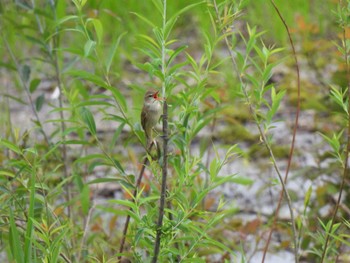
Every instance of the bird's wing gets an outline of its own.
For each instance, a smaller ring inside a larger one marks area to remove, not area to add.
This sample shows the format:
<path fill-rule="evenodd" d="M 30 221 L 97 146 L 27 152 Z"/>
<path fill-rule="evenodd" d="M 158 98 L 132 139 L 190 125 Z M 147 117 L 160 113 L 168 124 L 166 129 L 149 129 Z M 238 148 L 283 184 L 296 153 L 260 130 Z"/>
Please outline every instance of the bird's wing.
<path fill-rule="evenodd" d="M 146 130 L 146 126 L 145 128 L 146 124 L 146 119 L 147 115 L 146 117 L 147 114 L 145 110 L 143 109 L 142 108 L 141 119 L 141 123 L 143 130 L 147 131 Z"/>

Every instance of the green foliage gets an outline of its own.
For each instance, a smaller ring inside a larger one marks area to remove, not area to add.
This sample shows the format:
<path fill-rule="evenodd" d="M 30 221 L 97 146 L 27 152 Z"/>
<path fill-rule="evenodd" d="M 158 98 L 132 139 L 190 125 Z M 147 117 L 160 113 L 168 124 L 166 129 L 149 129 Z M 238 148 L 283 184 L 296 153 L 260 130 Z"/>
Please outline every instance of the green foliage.
<path fill-rule="evenodd" d="M 275 143 L 275 124 L 281 120 L 281 113 L 291 96 L 289 85 L 280 85 L 273 79 L 276 68 L 290 64 L 289 58 L 285 58 L 287 35 L 270 3 L 263 1 L 202 1 L 194 0 L 164 1 L 35 0 L 31 1 L 5 1 L 0 3 L 0 53 L 3 59 L 0 63 L 0 112 L 0 144 L 1 256 L 12 262 L 116 262 L 120 255 L 135 263 L 152 258 L 158 220 L 162 159 L 150 158 L 144 150 L 145 137 L 140 124 L 140 114 L 143 95 L 148 88 L 158 89 L 169 106 L 169 165 L 165 212 L 161 233 L 159 262 L 207 262 L 219 258 L 224 262 L 249 260 L 250 247 L 241 240 L 246 233 L 255 235 L 258 250 L 261 244 L 261 228 L 240 222 L 240 226 L 233 224 L 242 205 L 222 191 L 228 185 L 233 189 L 249 189 L 256 179 L 247 177 L 244 170 L 238 174 L 225 168 L 237 160 L 258 162 L 256 151 L 261 151 L 261 141 L 269 147 L 265 155 L 277 166 L 274 156 L 287 157 L 287 146 Z M 297 217 L 278 229 L 289 241 L 293 222 L 297 225 L 296 245 L 312 261 L 326 253 L 327 259 L 332 260 L 340 253 L 339 246 L 349 246 L 349 221 L 326 221 L 320 216 L 318 206 L 327 204 L 328 191 L 337 192 L 337 182 L 320 186 L 312 185 L 303 196 L 303 207 L 296 209 Z M 336 107 L 337 127 L 318 132 L 330 147 L 327 156 L 336 159 L 335 168 L 312 167 L 312 173 L 319 177 L 319 171 L 328 176 L 346 166 L 345 133 L 349 116 L 349 88 L 330 84 L 329 100 L 318 101 L 326 110 L 328 105 Z M 330 14 L 306 1 L 275 1 L 296 38 L 300 40 L 301 55 L 310 51 L 304 49 L 316 36 L 316 30 L 323 37 L 327 35 L 326 29 L 332 25 L 332 20 L 321 20 Z M 349 5 L 339 5 L 335 12 L 339 27 L 345 30 L 349 25 Z M 347 38 L 335 47 L 343 57 L 348 71 L 350 42 Z M 119 254 L 118 247 L 123 236 L 121 229 L 127 215 L 131 218 L 123 253 Z M 135 188 L 140 162 L 146 156 L 148 163 L 139 189 Z M 270 179 L 260 189 L 277 189 L 280 185 L 277 180 Z M 101 191 L 107 195 L 109 185 L 116 196 L 110 200 L 97 198 Z M 23 123 L 16 121 L 15 104 L 26 114 Z M 323 9 L 334 9 L 332 1 L 323 1 Z M 253 122 L 262 130 L 257 134 L 248 124 Z M 314 21 L 322 21 L 317 29 L 312 30 Z M 162 145 L 162 132 L 155 138 Z M 226 238 L 226 232 L 240 235 Z M 232 59 L 237 69 L 232 70 Z"/>

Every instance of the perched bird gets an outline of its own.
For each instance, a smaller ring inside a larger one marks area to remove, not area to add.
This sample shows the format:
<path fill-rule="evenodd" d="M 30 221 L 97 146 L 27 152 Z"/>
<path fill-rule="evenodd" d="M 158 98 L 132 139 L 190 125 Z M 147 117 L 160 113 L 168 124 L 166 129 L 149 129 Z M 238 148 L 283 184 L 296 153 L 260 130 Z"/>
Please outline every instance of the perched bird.
<path fill-rule="evenodd" d="M 162 113 L 162 105 L 160 101 L 161 99 L 158 95 L 159 91 L 152 90 L 148 90 L 150 91 L 147 91 L 144 97 L 144 102 L 141 114 L 141 123 L 142 127 L 145 132 L 147 144 L 146 145 L 146 149 L 149 151 L 153 141 L 153 128 L 155 127 L 159 120 Z"/>

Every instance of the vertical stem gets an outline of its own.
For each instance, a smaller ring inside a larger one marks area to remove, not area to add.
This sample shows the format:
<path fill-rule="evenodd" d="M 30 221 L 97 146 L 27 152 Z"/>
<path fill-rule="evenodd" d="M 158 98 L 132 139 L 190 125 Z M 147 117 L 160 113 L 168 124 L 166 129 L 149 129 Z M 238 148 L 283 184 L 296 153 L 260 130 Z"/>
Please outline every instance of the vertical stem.
<path fill-rule="evenodd" d="M 162 226 L 164 214 L 165 203 L 166 197 L 166 184 L 167 174 L 168 160 L 167 156 L 168 148 L 168 112 L 167 114 L 168 107 L 167 103 L 165 100 L 163 107 L 163 157 L 162 178 L 161 193 L 160 200 L 159 215 L 157 225 L 156 235 L 156 239 L 154 249 L 154 255 L 152 261 L 153 263 L 157 262 L 157 260 L 160 248 L 160 242 L 161 238 Z"/>
<path fill-rule="evenodd" d="M 156 263 L 157 262 L 160 249 L 160 244 L 161 238 L 165 204 L 166 196 L 166 185 L 168 162 L 168 107 L 167 102 L 165 99 L 163 106 L 163 150 L 162 178 L 161 192 L 160 199 L 159 214 L 158 218 L 156 234 L 156 238 L 154 246 L 154 254 L 152 259 L 152 263 Z M 162 95 L 166 100 L 166 81 L 167 81 L 165 60 L 166 54 L 166 39 L 164 39 L 164 33 L 166 25 L 166 9 L 167 1 L 163 0 L 163 24 L 162 31 L 163 35 L 162 44 L 162 73 L 164 80 L 162 84 Z"/>

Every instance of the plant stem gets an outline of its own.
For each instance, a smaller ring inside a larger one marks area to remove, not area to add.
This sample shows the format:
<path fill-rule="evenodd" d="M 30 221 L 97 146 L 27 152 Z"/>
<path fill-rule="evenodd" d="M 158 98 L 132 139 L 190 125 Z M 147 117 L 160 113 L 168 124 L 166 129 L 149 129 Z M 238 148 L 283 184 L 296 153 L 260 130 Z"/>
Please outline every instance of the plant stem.
<path fill-rule="evenodd" d="M 166 71 L 166 65 L 165 61 L 166 55 L 166 39 L 164 39 L 164 34 L 166 27 L 166 19 L 167 19 L 166 15 L 167 1 L 163 0 L 163 25 L 162 29 L 163 33 L 163 37 L 161 45 L 162 53 L 161 61 L 162 73 L 164 79 L 162 83 L 162 95 L 165 100 L 163 106 L 163 141 L 163 153 L 162 176 L 162 180 L 160 200 L 159 211 L 156 233 L 156 238 L 154 246 L 154 251 L 152 261 L 152 263 L 156 263 L 157 262 L 160 249 L 160 245 L 162 230 L 163 219 L 166 200 L 166 189 L 167 189 L 166 185 L 168 164 L 168 139 L 169 141 L 168 134 L 168 105 L 166 99 L 166 78 L 167 80 Z"/>
<path fill-rule="evenodd" d="M 292 38 L 290 34 L 289 28 L 279 10 L 274 1 L 275 0 L 269 0 L 272 4 L 284 26 L 287 32 L 290 44 L 292 48 L 292 53 L 295 61 L 297 77 L 297 107 L 295 120 L 293 130 L 292 140 L 289 154 L 287 168 L 285 173 L 284 182 L 286 185 L 287 181 L 290 168 L 294 151 L 295 142 L 298 125 L 299 121 L 300 107 L 300 94 L 301 90 L 300 79 L 300 73 L 298 60 L 296 54 L 295 47 Z M 278 215 L 283 199 L 283 188 L 280 193 L 277 206 L 274 214 L 274 218 L 272 226 L 270 230 L 263 254 L 262 263 L 264 263 L 268 248 L 271 240 L 272 234 L 275 228 L 277 223 Z M 298 257 L 297 253 L 295 256 Z"/>
<path fill-rule="evenodd" d="M 161 194 L 160 198 L 159 215 L 157 225 L 156 235 L 156 239 L 154 247 L 154 255 L 152 261 L 154 263 L 158 262 L 157 261 L 158 256 L 160 248 L 160 244 L 162 229 L 162 225 L 163 221 L 166 196 L 166 184 L 167 174 L 168 160 L 167 156 L 168 148 L 168 111 L 167 113 L 168 107 L 166 100 L 163 105 L 163 158 L 162 177 Z"/>
<path fill-rule="evenodd" d="M 326 232 L 326 235 L 324 247 L 322 254 L 321 261 L 319 262 L 323 263 L 326 257 L 329 241 L 330 237 L 330 233 L 332 233 L 333 225 L 334 227 L 335 220 L 340 204 L 345 184 L 345 181 L 348 176 L 348 165 L 350 149 L 350 116 L 348 115 L 348 120 L 347 127 L 348 125 L 347 134 L 347 144 L 345 152 L 345 161 L 344 163 L 342 179 L 339 192 L 338 198 L 333 213 L 329 230 L 329 232 Z M 346 34 L 345 27 L 343 29 L 343 38 L 344 52 L 344 56 L 346 67 L 347 84 L 348 94 L 348 101 L 350 98 L 350 70 L 348 58 L 349 54 L 348 50 Z M 348 103 L 348 112 L 350 112 L 350 103 Z M 340 6 L 341 2 L 339 2 Z"/>
<path fill-rule="evenodd" d="M 38 113 L 35 108 L 35 104 L 33 100 L 29 91 L 28 83 L 23 79 L 21 72 L 20 66 L 8 42 L 6 38 L 2 35 L 2 38 L 7 50 L 10 55 L 11 58 L 15 65 L 16 70 L 19 76 L 19 79 L 23 87 L 26 94 L 32 111 L 35 117 L 35 118 L 39 125 L 40 130 L 44 137 L 44 141 L 45 141 L 47 145 L 51 145 L 48 137 L 43 128 L 42 123 L 38 114 Z"/>
<path fill-rule="evenodd" d="M 122 256 L 121 254 L 123 253 L 124 249 L 125 242 L 129 224 L 130 220 L 130 215 L 128 214 L 126 219 L 122 235 L 122 238 L 120 244 L 119 251 L 118 262 L 120 262 Z M 146 165 L 147 165 L 148 160 L 147 155 L 144 159 L 143 164 L 138 177 L 133 194 L 133 201 L 135 202 L 136 195 L 142 180 Z M 128 209 L 131 210 L 132 210 L 132 208 Z M 151 146 L 152 148 L 152 145 Z"/>

